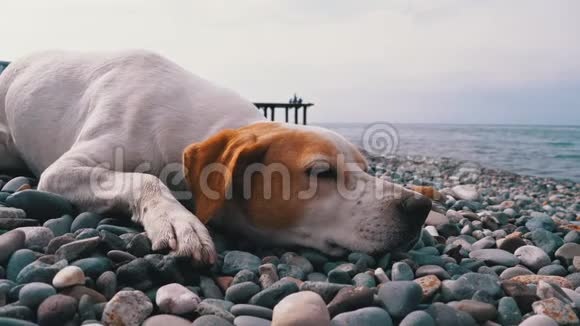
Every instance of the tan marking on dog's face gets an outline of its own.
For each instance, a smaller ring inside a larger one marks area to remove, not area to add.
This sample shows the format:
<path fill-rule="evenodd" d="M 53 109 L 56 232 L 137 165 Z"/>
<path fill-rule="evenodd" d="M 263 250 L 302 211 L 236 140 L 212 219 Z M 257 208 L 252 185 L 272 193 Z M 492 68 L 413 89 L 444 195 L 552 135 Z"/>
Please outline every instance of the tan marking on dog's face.
<path fill-rule="evenodd" d="M 188 181 L 195 197 L 197 214 L 205 223 L 218 212 L 222 211 L 217 222 L 235 233 L 268 244 L 286 244 L 312 247 L 332 255 L 342 255 L 348 250 L 376 253 L 410 247 L 419 236 L 422 224 L 430 207 L 420 199 L 413 204 L 407 198 L 420 195 L 366 173 L 367 163 L 356 147 L 337 134 L 322 128 L 295 126 L 269 122 L 254 124 L 240 129 L 223 131 L 202 143 L 189 146 L 184 153 L 184 162 Z M 215 162 L 225 165 L 232 173 L 225 176 L 210 177 L 207 183 L 221 194 L 218 198 L 208 198 L 196 187 L 202 167 Z M 233 197 L 226 199 L 225 192 L 231 184 Z M 345 189 L 357 189 L 352 197 Z"/>
<path fill-rule="evenodd" d="M 296 129 L 289 128 L 285 131 L 266 136 L 270 138 L 270 145 L 262 161 L 264 165 L 263 169 L 252 177 L 252 194 L 251 198 L 242 202 L 244 209 L 254 225 L 269 228 L 287 228 L 297 224 L 304 215 L 304 211 L 310 202 L 317 200 L 326 193 L 331 192 L 335 185 L 336 179 L 330 175 L 338 173 L 337 158 L 340 151 L 334 143 L 317 133 Z M 300 194 L 312 189 L 310 184 L 317 169 L 327 169 L 330 177 L 317 177 L 317 188 L 313 196 L 301 196 Z M 285 167 L 286 175 L 280 172 L 276 167 Z M 267 187 L 272 187 L 269 195 Z"/>

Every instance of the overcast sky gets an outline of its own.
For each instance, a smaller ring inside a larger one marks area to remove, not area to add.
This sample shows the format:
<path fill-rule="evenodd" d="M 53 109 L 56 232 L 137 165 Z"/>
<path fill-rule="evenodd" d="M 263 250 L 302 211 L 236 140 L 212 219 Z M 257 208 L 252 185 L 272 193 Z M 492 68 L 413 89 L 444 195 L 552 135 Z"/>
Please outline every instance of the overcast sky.
<path fill-rule="evenodd" d="M 316 122 L 367 122 L 371 121 L 451 123 L 580 124 L 580 0 L 375 0 L 228 0 L 50 0 L 0 0 L 0 60 L 10 60 L 33 51 L 43 49 L 112 50 L 131 48 L 151 49 L 169 57 L 195 73 L 231 88 L 253 101 L 286 101 L 295 91 L 306 100 L 316 104 L 308 117 Z"/>

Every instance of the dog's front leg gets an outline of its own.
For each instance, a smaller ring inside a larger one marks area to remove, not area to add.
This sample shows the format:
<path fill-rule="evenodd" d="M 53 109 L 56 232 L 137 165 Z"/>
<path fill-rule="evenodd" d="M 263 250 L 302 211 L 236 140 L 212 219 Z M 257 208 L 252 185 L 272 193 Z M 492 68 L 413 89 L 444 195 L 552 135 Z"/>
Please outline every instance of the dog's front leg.
<path fill-rule="evenodd" d="M 176 254 L 182 256 L 191 256 L 198 262 L 211 264 L 215 261 L 216 255 L 213 243 L 208 231 L 198 218 L 179 203 L 172 195 L 169 189 L 157 177 L 148 174 L 119 172 L 97 167 L 84 166 L 79 161 L 61 158 L 42 173 L 39 184 L 38 189 L 59 194 L 65 197 L 82 210 L 103 213 L 111 211 L 121 211 L 131 215 L 133 220 L 143 225 L 148 236 L 151 240 L 155 250 L 169 248 Z"/>

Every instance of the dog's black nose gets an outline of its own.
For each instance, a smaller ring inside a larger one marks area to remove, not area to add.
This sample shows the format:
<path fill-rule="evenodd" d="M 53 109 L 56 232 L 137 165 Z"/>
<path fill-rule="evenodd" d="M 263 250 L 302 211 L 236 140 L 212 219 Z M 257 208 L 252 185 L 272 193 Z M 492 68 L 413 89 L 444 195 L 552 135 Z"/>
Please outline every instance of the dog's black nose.
<path fill-rule="evenodd" d="M 432 203 L 430 199 L 426 197 L 419 194 L 413 194 L 405 199 L 402 203 L 402 210 L 407 219 L 411 220 L 418 225 L 422 225 L 425 221 L 432 207 Z"/>

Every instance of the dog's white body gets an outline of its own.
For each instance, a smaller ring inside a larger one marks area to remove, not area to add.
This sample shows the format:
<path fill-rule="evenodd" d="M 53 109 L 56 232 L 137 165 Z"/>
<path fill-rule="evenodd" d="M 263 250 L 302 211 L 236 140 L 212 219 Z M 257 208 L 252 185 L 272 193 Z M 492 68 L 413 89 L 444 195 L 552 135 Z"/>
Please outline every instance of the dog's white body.
<path fill-rule="evenodd" d="M 40 178 L 38 189 L 62 194 L 83 210 L 102 212 L 114 210 L 130 213 L 135 221 L 142 223 L 155 248 L 170 247 L 179 254 L 191 255 L 198 260 L 213 262 L 214 257 L 213 243 L 205 226 L 170 193 L 188 189 L 183 181 L 168 185 L 160 175 L 182 172 L 182 152 L 190 144 L 200 142 L 225 129 L 247 126 L 265 120 L 253 104 L 234 93 L 200 78 L 158 55 L 143 50 L 112 54 L 79 54 L 64 52 L 43 52 L 13 62 L 0 76 L 0 169 L 17 168 L 24 164 Z M 361 201 L 347 204 L 334 192 L 330 200 L 320 201 L 319 208 L 310 211 L 329 212 L 326 220 L 316 222 L 322 228 L 304 236 L 309 225 L 301 225 L 290 242 L 302 242 L 323 249 L 323 241 L 314 238 L 322 232 L 344 238 L 351 234 L 351 243 L 361 243 L 349 229 L 358 227 L 367 213 L 371 224 L 382 218 L 387 202 L 381 203 L 368 194 L 363 208 L 354 213 Z M 313 128 L 308 132 L 320 134 L 340 151 L 354 153 L 354 147 L 335 134 Z M 334 210 L 343 206 L 345 214 L 333 226 Z M 358 178 L 370 185 L 375 178 L 363 175 Z M 393 223 L 381 223 L 380 228 L 393 229 Z M 271 232 L 277 237 L 285 232 Z M 377 233 L 365 229 L 366 234 Z"/>

